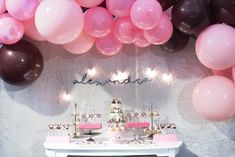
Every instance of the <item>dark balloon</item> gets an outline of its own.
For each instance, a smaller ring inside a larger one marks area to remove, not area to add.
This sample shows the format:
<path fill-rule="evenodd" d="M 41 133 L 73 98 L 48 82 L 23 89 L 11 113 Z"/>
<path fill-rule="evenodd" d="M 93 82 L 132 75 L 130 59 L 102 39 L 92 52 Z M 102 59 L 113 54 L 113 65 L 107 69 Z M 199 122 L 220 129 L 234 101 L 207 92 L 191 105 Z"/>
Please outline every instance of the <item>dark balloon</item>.
<path fill-rule="evenodd" d="M 161 5 L 164 11 L 171 7 L 172 5 L 173 7 L 173 4 L 177 1 L 175 0 L 158 0 L 158 1 Z"/>
<path fill-rule="evenodd" d="M 36 80 L 40 75 L 43 69 L 43 57 L 41 53 L 37 47 L 31 43 L 27 41 L 22 40 L 17 43 L 12 45 L 3 45 L 0 51 L 0 77 L 6 82 L 10 84 L 17 85 L 24 85 L 29 84 Z"/>
<path fill-rule="evenodd" d="M 104 1 L 99 5 L 99 7 L 108 8 L 106 6 L 106 2 Z"/>
<path fill-rule="evenodd" d="M 82 7 L 81 7 L 84 14 L 88 9 L 90 8 Z"/>
<path fill-rule="evenodd" d="M 169 52 L 176 52 L 181 50 L 187 46 L 185 45 L 187 45 L 190 38 L 189 35 L 182 33 L 176 29 L 175 28 L 172 36 L 169 41 L 164 44 L 160 46 L 165 50 Z"/>
<path fill-rule="evenodd" d="M 188 34 L 198 34 L 212 22 L 212 19 L 211 10 L 206 0 L 178 0 L 174 5 L 172 9 L 172 21 L 175 27 L 182 32 Z"/>
<path fill-rule="evenodd" d="M 210 2 L 210 6 L 211 6 L 216 18 L 219 22 L 222 22 L 230 25 L 235 26 L 235 0 L 211 0 Z"/>

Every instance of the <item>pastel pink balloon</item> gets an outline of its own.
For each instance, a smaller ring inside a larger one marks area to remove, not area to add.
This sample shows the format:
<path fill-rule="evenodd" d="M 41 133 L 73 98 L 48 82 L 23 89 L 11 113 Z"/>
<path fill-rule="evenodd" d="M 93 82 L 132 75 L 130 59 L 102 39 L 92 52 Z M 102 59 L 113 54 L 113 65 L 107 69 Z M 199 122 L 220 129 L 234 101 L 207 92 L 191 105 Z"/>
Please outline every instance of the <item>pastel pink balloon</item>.
<path fill-rule="evenodd" d="M 134 24 L 139 28 L 144 30 L 148 30 L 153 28 L 158 25 L 162 14 L 162 8 L 160 4 L 157 0 L 136 0 L 133 5 L 130 12 L 130 16 L 133 23 Z"/>
<path fill-rule="evenodd" d="M 24 28 L 23 24 L 19 21 L 14 19 L 14 18 L 7 16 L 1 16 L 0 19 L 0 43 L 5 44 L 13 44 L 19 41 L 23 36 L 24 32 Z"/>
<path fill-rule="evenodd" d="M 117 54 L 121 49 L 123 45 L 120 41 L 117 40 L 113 34 L 114 33 L 111 33 L 107 35 L 107 36 L 99 38 L 98 39 L 97 37 L 95 42 L 97 50 L 103 54 L 107 56 L 111 56 Z"/>
<path fill-rule="evenodd" d="M 86 32 L 90 35 L 94 37 L 103 37 L 107 35 L 111 32 L 112 28 L 113 20 L 112 15 L 105 9 L 101 7 L 96 7 L 88 9 L 86 13 L 85 14 L 85 25 L 84 27 Z"/>
<path fill-rule="evenodd" d="M 200 62 L 207 67 L 211 69 L 220 70 L 226 69 L 233 66 L 235 63 L 235 29 L 232 27 L 228 25 L 224 24 L 215 24 L 208 27 L 203 31 L 200 33 L 196 41 L 195 47 L 197 56 Z"/>
<path fill-rule="evenodd" d="M 94 44 L 94 38 L 89 35 L 84 31 L 82 31 L 82 33 L 74 40 L 70 43 L 63 45 L 64 48 L 69 52 L 75 54 L 82 54 L 90 50 Z"/>
<path fill-rule="evenodd" d="M 173 25 L 169 18 L 166 14 L 163 14 L 161 19 L 159 23 L 160 24 L 155 27 L 149 30 L 144 31 L 144 35 L 147 40 L 151 43 L 156 45 L 160 45 L 166 43 L 171 37 L 173 33 Z"/>
<path fill-rule="evenodd" d="M 68 43 L 72 41 L 79 36 L 81 32 L 83 27 L 84 21 L 83 13 L 81 7 L 73 0 L 43 0 L 38 7 L 36 11 L 35 20 L 36 27 L 39 33 L 48 41 L 55 44 L 64 44 Z"/>
<path fill-rule="evenodd" d="M 87 7 L 85 8 L 90 8 L 96 6 L 97 6 L 103 2 L 105 0 L 76 0 L 80 6 Z"/>
<path fill-rule="evenodd" d="M 114 23 L 113 31 L 115 36 L 120 42 L 125 43 L 127 44 L 132 43 L 136 40 L 137 36 L 137 32 L 139 29 L 135 26 L 133 24 L 129 18 L 130 17 L 124 17 L 122 18 L 118 18 Z"/>
<path fill-rule="evenodd" d="M 134 43 L 137 47 L 143 47 L 141 48 L 146 47 L 152 44 L 144 37 L 143 30 L 139 30 L 137 33 L 137 37 Z"/>
<path fill-rule="evenodd" d="M 42 41 L 45 40 L 39 33 L 35 25 L 35 19 L 34 17 L 28 20 L 24 21 L 23 22 L 24 26 L 24 30 L 26 31 L 24 31 L 27 36 L 33 39 L 38 41 Z"/>
<path fill-rule="evenodd" d="M 6 7 L 9 14 L 13 17 L 19 20 L 27 20 L 31 18 L 35 15 L 35 12 L 39 3 L 39 0 L 6 0 Z"/>
<path fill-rule="evenodd" d="M 6 11 L 5 0 L 0 0 L 0 14 L 4 13 Z"/>
<path fill-rule="evenodd" d="M 222 70 L 212 70 L 212 74 L 215 75 L 223 76 L 228 78 L 232 80 L 233 80 L 232 71 L 232 67 L 230 67 L 230 68 Z"/>
<path fill-rule="evenodd" d="M 136 0 L 106 0 L 106 6 L 107 8 L 111 13 L 112 14 L 117 17 L 121 17 L 128 16 L 130 14 L 130 10 L 132 6 L 135 1 Z"/>
<path fill-rule="evenodd" d="M 196 86 L 193 92 L 193 105 L 196 112 L 203 117 L 209 120 L 216 121 L 223 121 L 228 119 L 235 115 L 235 90 L 234 83 L 230 80 L 227 78 L 220 76 L 210 76 L 200 81 Z"/>

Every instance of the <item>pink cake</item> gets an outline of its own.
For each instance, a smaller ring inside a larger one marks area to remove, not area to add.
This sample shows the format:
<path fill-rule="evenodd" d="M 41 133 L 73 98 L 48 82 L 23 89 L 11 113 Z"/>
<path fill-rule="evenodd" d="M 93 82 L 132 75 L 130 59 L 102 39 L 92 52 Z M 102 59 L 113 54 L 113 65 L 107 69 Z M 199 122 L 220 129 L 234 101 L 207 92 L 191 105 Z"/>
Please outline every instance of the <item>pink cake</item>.
<path fill-rule="evenodd" d="M 102 128 L 102 124 L 100 123 L 81 123 L 83 124 L 79 124 L 79 128 L 82 129 L 101 129 Z"/>
<path fill-rule="evenodd" d="M 155 134 L 153 137 L 153 141 L 158 142 L 174 142 L 178 141 L 178 138 L 176 134 Z"/>
<path fill-rule="evenodd" d="M 150 124 L 149 122 L 129 122 L 125 125 L 127 125 L 127 127 L 132 128 L 147 128 L 151 125 Z"/>

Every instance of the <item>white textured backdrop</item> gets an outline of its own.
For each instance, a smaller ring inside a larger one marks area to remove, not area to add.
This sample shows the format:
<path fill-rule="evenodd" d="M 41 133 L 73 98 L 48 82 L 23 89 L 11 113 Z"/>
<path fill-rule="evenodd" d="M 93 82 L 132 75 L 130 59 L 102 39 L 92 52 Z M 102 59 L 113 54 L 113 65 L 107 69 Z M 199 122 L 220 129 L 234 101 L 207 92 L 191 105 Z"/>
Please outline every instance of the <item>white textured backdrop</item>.
<path fill-rule="evenodd" d="M 142 110 L 146 109 L 152 104 L 159 110 L 161 117 L 167 119 L 171 122 L 176 123 L 180 138 L 185 143 L 181 149 L 178 157 L 230 157 L 235 156 L 235 119 L 219 123 L 212 123 L 204 120 L 197 116 L 193 111 L 191 97 L 193 88 L 198 81 L 209 74 L 209 71 L 200 64 L 195 56 L 193 40 L 187 48 L 181 52 L 172 54 L 166 53 L 156 46 L 140 49 L 130 45 L 125 46 L 120 54 L 113 57 L 105 57 L 98 54 L 94 48 L 89 52 L 83 55 L 75 56 L 68 54 L 62 47 L 43 42 L 36 44 L 40 49 L 44 57 L 45 63 L 44 71 L 38 80 L 29 86 L 23 87 L 16 87 L 6 84 L 1 79 L 0 86 L 0 157 L 45 157 L 44 152 L 43 145 L 46 135 L 46 128 L 49 123 L 58 122 L 68 122 L 72 111 L 74 102 L 79 103 L 79 112 L 100 112 L 107 115 L 109 109 L 106 103 L 113 98 L 120 98 L 122 101 L 126 110 Z M 73 79 L 79 79 L 86 69 L 86 68 L 96 66 L 99 70 L 98 78 L 109 78 L 110 74 L 118 70 L 124 71 L 128 71 L 134 76 L 142 77 L 142 71 L 148 67 L 157 69 L 161 72 L 172 72 L 174 77 L 172 84 L 166 85 L 159 79 L 152 82 L 141 85 L 126 85 L 122 86 L 114 85 L 107 85 L 102 87 L 89 85 L 72 85 Z M 70 104 L 60 101 L 59 96 L 62 91 L 70 91 L 74 100 Z"/>

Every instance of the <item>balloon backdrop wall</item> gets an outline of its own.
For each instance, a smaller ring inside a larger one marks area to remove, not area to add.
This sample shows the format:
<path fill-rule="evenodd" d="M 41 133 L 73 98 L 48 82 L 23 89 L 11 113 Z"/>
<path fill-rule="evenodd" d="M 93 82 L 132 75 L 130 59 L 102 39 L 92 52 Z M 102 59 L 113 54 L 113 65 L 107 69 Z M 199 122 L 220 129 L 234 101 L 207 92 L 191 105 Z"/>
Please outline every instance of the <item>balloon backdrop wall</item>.
<path fill-rule="evenodd" d="M 33 44 L 21 40 L 24 34 L 34 40 L 41 41 L 45 40 L 52 43 L 60 45 L 69 52 L 78 55 L 88 52 L 95 45 L 98 51 L 106 56 L 113 56 L 119 52 L 124 44 L 134 44 L 138 47 L 146 47 L 152 44 L 159 45 L 168 53 L 174 53 L 183 49 L 188 43 L 190 36 L 196 37 L 195 52 L 200 62 L 205 66 L 211 69 L 214 76 L 201 80 L 193 93 L 193 100 L 195 109 L 199 114 L 208 119 L 217 121 L 229 119 L 235 112 L 231 112 L 235 106 L 235 102 L 231 95 L 234 94 L 234 84 L 231 80 L 235 76 L 234 72 L 235 58 L 235 0 L 124 0 L 38 0 L 0 0 L 0 43 L 4 45 L 1 49 L 0 60 L 0 73 L 3 80 L 12 84 L 25 84 L 33 82 L 40 74 L 43 68 L 43 59 L 39 51 Z M 21 62 L 16 58 L 22 58 L 27 62 Z M 226 94 L 226 99 L 222 96 Z M 212 110 L 209 108 L 217 108 Z"/>

